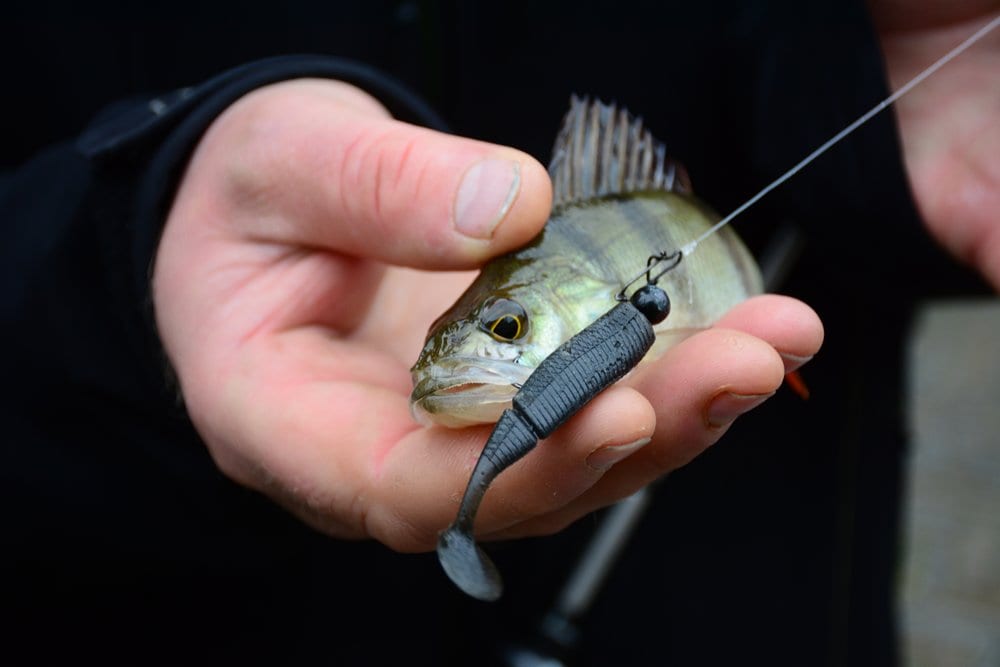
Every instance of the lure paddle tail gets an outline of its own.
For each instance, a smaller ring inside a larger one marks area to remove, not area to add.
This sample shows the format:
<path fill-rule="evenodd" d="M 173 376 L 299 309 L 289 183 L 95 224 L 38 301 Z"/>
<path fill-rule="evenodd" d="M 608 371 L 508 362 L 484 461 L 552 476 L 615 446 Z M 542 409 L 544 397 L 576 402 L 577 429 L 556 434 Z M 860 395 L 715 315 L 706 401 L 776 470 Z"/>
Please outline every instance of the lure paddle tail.
<path fill-rule="evenodd" d="M 477 546 L 470 530 L 462 526 L 454 525 L 440 536 L 437 548 L 438 557 L 442 567 L 450 579 L 464 592 L 474 598 L 485 601 L 494 601 L 502 595 L 502 580 L 497 569 L 490 558 Z"/>

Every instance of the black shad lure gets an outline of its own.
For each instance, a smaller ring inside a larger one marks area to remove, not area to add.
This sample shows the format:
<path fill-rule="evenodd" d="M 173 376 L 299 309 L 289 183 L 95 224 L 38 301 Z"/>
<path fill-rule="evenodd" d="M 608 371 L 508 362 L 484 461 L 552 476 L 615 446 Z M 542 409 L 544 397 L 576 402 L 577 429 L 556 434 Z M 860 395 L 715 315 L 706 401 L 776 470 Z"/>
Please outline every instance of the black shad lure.
<path fill-rule="evenodd" d="M 476 545 L 473 532 L 474 519 L 488 486 L 503 471 L 534 448 L 539 439 L 545 438 L 602 391 L 628 373 L 645 355 L 656 339 L 652 326 L 662 321 L 669 315 L 670 305 L 666 292 L 653 284 L 647 284 L 560 346 L 541 363 L 515 395 L 511 407 L 503 412 L 483 450 L 472 473 L 455 520 L 439 539 L 437 551 L 442 567 L 453 582 L 470 596 L 487 601 L 496 600 L 502 593 L 501 577 L 489 557 Z"/>

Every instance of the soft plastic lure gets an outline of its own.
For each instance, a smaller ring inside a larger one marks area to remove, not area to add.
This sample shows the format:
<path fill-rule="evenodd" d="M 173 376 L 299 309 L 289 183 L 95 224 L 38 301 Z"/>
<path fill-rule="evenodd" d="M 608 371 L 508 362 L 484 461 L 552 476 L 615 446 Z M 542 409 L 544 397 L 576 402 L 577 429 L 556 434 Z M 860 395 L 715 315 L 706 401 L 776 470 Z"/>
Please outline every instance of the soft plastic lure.
<path fill-rule="evenodd" d="M 474 519 L 487 488 L 497 475 L 534 448 L 538 441 L 548 436 L 602 391 L 628 373 L 643 357 L 655 341 L 653 326 L 666 318 L 670 309 L 670 301 L 665 291 L 649 282 L 582 331 L 561 345 L 538 366 L 513 398 L 512 407 L 503 412 L 475 466 L 461 503 L 456 520 L 440 537 L 437 548 L 438 557 L 445 571 L 455 584 L 470 596 L 484 600 L 495 600 L 502 594 L 502 580 L 490 558 L 476 545 L 473 533 Z"/>

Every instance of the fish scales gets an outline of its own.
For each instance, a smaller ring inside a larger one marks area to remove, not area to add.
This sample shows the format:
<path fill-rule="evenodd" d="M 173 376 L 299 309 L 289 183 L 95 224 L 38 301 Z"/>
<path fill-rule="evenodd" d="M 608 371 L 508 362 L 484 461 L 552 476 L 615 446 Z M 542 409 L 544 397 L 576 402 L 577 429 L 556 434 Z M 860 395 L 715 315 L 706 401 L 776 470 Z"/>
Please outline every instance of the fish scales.
<path fill-rule="evenodd" d="M 550 170 L 554 189 L 552 215 L 540 234 L 523 248 L 492 260 L 455 304 L 432 327 L 423 350 L 412 370 L 414 383 L 410 406 L 419 422 L 456 426 L 496 421 L 517 390 L 546 356 L 612 307 L 616 295 L 643 269 L 650 254 L 675 251 L 710 228 L 720 218 L 692 194 L 685 168 L 667 158 L 665 148 L 625 109 L 574 98 L 555 144 Z M 727 228 L 704 240 L 695 256 L 686 258 L 660 281 L 675 304 L 670 318 L 655 328 L 658 337 L 652 353 L 658 353 L 694 331 L 710 326 L 735 304 L 762 290 L 758 266 L 735 232 Z"/>
<path fill-rule="evenodd" d="M 690 196 L 663 192 L 647 192 L 628 198 L 604 200 L 571 208 L 551 218 L 537 246 L 525 255 L 537 261 L 547 256 L 552 258 L 570 256 L 577 258 L 575 267 L 568 269 L 571 273 L 583 274 L 608 284 L 609 294 L 617 293 L 625 283 L 633 278 L 653 249 L 671 253 L 719 219 Z M 676 300 L 699 303 L 698 307 L 680 311 L 658 329 L 704 327 L 732 305 L 734 301 L 762 290 L 755 264 L 735 233 L 720 233 L 704 242 L 699 260 L 684 262 L 664 277 L 663 284 Z"/>

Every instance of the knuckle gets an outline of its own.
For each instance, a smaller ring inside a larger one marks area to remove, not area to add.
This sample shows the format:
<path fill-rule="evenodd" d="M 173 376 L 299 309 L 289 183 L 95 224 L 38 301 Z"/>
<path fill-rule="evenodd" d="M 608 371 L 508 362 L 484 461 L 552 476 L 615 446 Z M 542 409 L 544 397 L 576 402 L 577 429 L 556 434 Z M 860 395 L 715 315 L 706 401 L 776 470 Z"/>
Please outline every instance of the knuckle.
<path fill-rule="evenodd" d="M 269 92 L 252 93 L 237 102 L 218 119 L 207 136 L 218 158 L 223 190 L 226 198 L 240 208 L 256 210 L 272 205 L 282 192 L 282 176 L 287 173 L 297 141 L 294 121 L 289 116 L 289 98 Z"/>
<path fill-rule="evenodd" d="M 361 219 L 380 228 L 412 205 L 413 201 L 419 198 L 430 165 L 423 159 L 424 151 L 420 150 L 421 141 L 412 129 L 395 123 L 373 123 L 359 129 L 350 142 L 346 144 L 340 158 L 340 190 L 358 195 L 352 199 L 358 209 L 349 212 L 354 219 Z"/>

